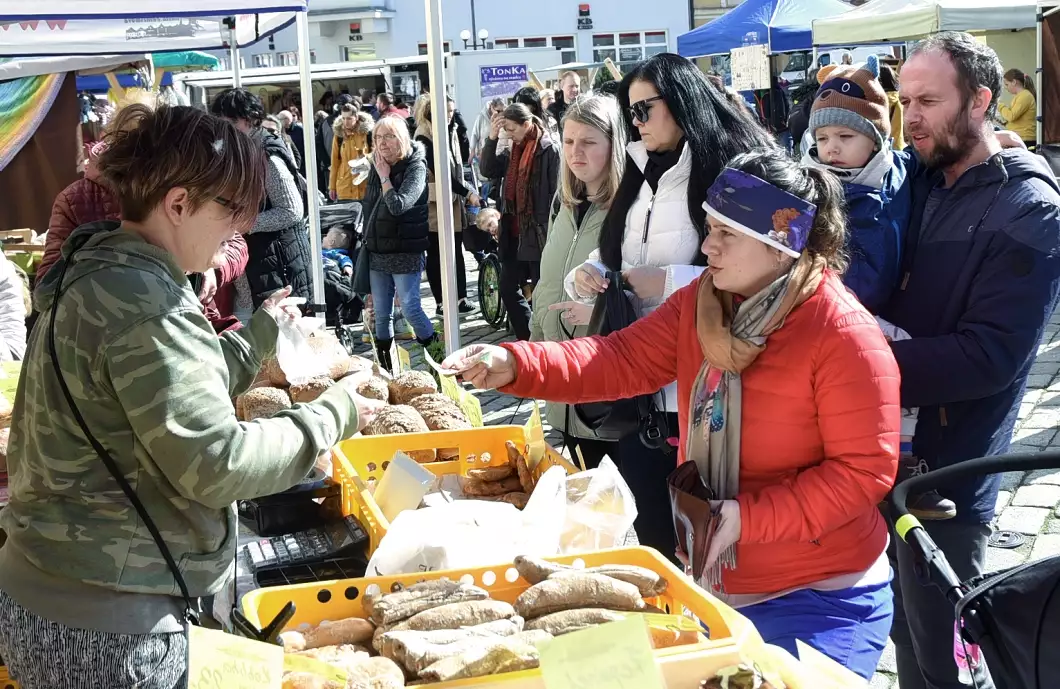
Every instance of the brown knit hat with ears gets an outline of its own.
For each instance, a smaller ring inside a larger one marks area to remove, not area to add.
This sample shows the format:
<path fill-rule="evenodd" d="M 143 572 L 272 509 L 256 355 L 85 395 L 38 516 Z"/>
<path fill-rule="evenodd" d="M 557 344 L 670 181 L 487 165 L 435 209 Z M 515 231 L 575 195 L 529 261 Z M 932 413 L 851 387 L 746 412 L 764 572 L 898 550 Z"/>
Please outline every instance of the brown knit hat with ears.
<path fill-rule="evenodd" d="M 810 111 L 809 130 L 812 137 L 818 128 L 826 126 L 844 126 L 859 132 L 882 143 L 890 139 L 891 133 L 888 98 L 879 81 L 879 62 L 877 56 L 871 55 L 863 65 L 839 65 L 831 69 L 823 68 L 817 76 L 821 84 Z"/>

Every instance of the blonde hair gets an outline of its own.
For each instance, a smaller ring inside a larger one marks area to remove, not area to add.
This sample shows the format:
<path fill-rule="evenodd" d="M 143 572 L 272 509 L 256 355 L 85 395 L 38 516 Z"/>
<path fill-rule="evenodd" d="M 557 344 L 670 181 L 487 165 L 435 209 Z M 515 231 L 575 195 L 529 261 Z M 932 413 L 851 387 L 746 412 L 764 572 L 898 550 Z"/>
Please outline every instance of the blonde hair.
<path fill-rule="evenodd" d="M 597 194 L 588 197 L 589 201 L 603 208 L 609 208 L 617 192 L 625 168 L 627 135 L 617 101 L 609 95 L 590 94 L 576 99 L 569 107 L 561 122 L 561 134 L 567 122 L 576 122 L 596 129 L 609 140 L 611 147 L 610 161 L 605 180 Z M 559 191 L 563 204 L 574 208 L 587 195 L 586 184 L 578 179 L 568 165 L 565 154 L 560 158 Z"/>
<path fill-rule="evenodd" d="M 412 150 L 412 146 L 407 124 L 404 118 L 394 115 L 386 115 L 376 122 L 374 130 L 374 136 L 377 140 L 384 128 L 397 137 L 401 152 L 400 160 L 409 156 Z M 378 148 L 377 145 L 372 148 Z"/>

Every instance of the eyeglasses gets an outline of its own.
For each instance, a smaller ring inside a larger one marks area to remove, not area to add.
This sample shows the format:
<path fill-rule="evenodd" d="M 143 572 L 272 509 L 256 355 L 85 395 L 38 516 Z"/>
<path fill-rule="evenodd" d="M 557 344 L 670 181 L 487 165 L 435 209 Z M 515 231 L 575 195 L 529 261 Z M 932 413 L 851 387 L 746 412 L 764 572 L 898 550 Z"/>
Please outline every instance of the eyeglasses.
<path fill-rule="evenodd" d="M 219 196 L 214 198 L 214 201 L 229 211 L 234 215 L 241 211 L 241 207 L 234 203 L 233 201 Z"/>
<path fill-rule="evenodd" d="M 391 143 L 396 142 L 400 139 L 397 135 L 391 134 L 382 134 L 375 137 L 375 140 L 380 143 Z"/>
<path fill-rule="evenodd" d="M 654 97 L 642 100 L 632 104 L 629 109 L 629 111 L 632 117 L 642 123 L 646 123 L 650 119 L 653 103 L 665 99 L 660 95 Z"/>

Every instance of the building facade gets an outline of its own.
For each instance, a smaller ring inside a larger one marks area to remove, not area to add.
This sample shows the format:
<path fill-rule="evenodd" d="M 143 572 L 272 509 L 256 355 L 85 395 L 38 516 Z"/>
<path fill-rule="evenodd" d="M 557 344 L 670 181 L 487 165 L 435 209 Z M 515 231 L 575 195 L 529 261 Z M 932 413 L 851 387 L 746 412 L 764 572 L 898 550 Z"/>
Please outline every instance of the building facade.
<path fill-rule="evenodd" d="M 676 50 L 676 36 L 690 29 L 693 12 L 690 0 L 653 0 L 649 13 L 643 0 L 599 0 L 587 3 L 576 0 L 534 0 L 530 2 L 507 2 L 503 0 L 444 0 L 442 21 L 445 44 L 449 51 L 473 50 L 475 45 L 460 38 L 466 30 L 481 47 L 477 34 L 486 30 L 485 48 L 557 47 L 557 62 L 599 62 L 609 57 L 619 63 L 633 63 L 661 52 Z M 312 0 L 310 7 L 310 46 L 315 63 L 329 63 L 412 56 L 427 53 L 427 32 L 424 0 Z M 297 66 L 297 36 L 293 26 L 240 52 L 244 68 Z M 228 55 L 218 54 L 228 68 Z"/>

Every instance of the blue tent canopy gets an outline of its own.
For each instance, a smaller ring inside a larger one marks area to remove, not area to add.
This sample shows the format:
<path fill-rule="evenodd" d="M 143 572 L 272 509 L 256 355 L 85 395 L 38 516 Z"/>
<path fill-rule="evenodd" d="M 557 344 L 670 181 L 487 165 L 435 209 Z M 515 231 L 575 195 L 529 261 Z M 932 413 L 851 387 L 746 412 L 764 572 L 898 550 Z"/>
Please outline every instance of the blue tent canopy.
<path fill-rule="evenodd" d="M 111 87 L 105 75 L 80 75 L 75 78 L 77 91 L 87 91 L 95 93 L 107 93 Z M 124 88 L 143 87 L 135 73 L 120 73 L 116 75 L 119 83 Z M 164 74 L 160 84 L 155 86 L 164 86 L 172 84 L 172 73 L 167 71 Z"/>
<path fill-rule="evenodd" d="M 744 0 L 744 2 L 723 16 L 678 37 L 678 53 L 687 58 L 728 53 L 733 49 L 747 45 L 767 45 L 770 53 L 778 53 L 812 49 L 812 22 L 816 19 L 836 16 L 851 10 L 851 6 L 839 0 Z"/>

